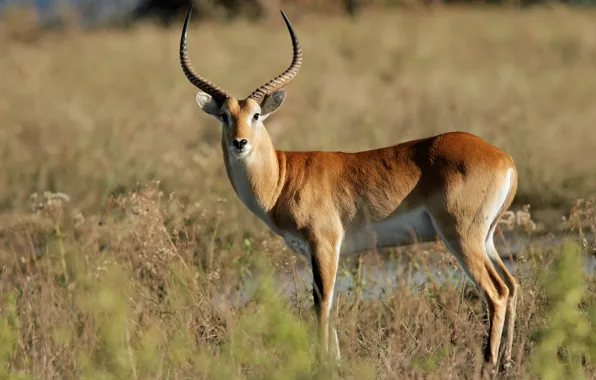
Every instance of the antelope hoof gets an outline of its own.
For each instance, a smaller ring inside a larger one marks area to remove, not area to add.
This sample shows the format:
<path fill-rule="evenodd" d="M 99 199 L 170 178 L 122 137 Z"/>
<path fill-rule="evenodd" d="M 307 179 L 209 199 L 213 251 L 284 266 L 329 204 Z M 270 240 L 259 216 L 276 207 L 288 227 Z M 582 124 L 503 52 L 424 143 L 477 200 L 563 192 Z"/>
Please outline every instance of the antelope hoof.
<path fill-rule="evenodd" d="M 509 372 L 514 368 L 515 364 L 515 363 L 513 360 L 509 359 L 508 360 L 504 360 L 502 366 L 502 372 L 508 373 Z"/>

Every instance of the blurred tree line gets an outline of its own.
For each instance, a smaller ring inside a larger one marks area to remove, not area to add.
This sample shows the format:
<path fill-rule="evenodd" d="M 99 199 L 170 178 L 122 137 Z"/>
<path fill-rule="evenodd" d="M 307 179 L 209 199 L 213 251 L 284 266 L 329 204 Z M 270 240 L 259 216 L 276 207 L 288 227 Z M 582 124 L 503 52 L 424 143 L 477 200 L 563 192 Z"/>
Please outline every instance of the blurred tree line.
<path fill-rule="evenodd" d="M 91 26 L 101 24 L 126 24 L 139 19 L 154 19 L 166 25 L 179 21 L 182 14 L 186 12 L 190 3 L 194 3 L 195 9 L 193 20 L 210 19 L 225 19 L 239 17 L 258 19 L 277 17 L 280 7 L 295 12 L 345 13 L 354 17 L 363 8 L 382 8 L 394 6 L 413 6 L 440 3 L 458 3 L 475 4 L 482 3 L 516 5 L 524 6 L 540 3 L 552 2 L 552 0 L 0 0 L 0 23 L 3 12 L 9 7 L 21 6 L 32 7 L 36 10 L 39 21 L 44 26 L 57 26 L 63 23 L 65 14 L 69 15 L 71 21 L 73 16 L 85 26 Z M 589 4 L 596 5 L 596 0 L 559 0 L 560 3 Z"/>
<path fill-rule="evenodd" d="M 116 23 L 125 23 L 144 18 L 153 18 L 167 25 L 178 19 L 188 10 L 188 6 L 193 2 L 194 8 L 193 21 L 204 19 L 223 19 L 237 17 L 245 17 L 254 19 L 271 17 L 274 13 L 277 18 L 279 8 L 320 12 L 343 11 L 354 15 L 359 4 L 366 1 L 370 5 L 387 5 L 401 2 L 398 0 L 0 0 L 0 18 L 5 10 L 10 7 L 34 7 L 39 20 L 43 25 L 50 26 L 58 25 L 64 21 L 66 13 L 71 20 L 73 15 L 85 25 L 90 26 L 95 24 Z"/>

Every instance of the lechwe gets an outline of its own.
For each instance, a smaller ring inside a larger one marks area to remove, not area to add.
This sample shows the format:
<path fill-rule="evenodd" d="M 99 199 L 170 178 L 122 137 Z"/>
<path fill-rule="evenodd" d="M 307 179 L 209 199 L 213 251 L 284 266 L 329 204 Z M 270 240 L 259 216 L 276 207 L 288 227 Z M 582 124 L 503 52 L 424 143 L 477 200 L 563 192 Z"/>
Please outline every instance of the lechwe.
<path fill-rule="evenodd" d="M 187 28 L 192 10 L 191 6 L 184 24 L 180 45 L 180 60 L 185 75 L 199 90 L 195 98 L 202 110 L 218 119 L 222 124 L 221 143 L 227 175 L 239 199 L 273 231 L 282 237 L 293 251 L 305 255 L 311 264 L 314 280 L 314 298 L 323 350 L 328 353 L 331 342 L 335 356 L 339 358 L 339 348 L 335 328 L 330 342 L 329 315 L 332 304 L 339 257 L 378 247 L 396 246 L 411 243 L 413 234 L 420 241 L 429 241 L 439 236 L 472 280 L 485 294 L 489 309 L 489 332 L 485 355 L 487 361 L 496 365 L 503 333 L 503 365 L 510 366 L 516 304 L 517 284 L 501 260 L 493 242 L 493 236 L 498 220 L 512 202 L 517 189 L 517 173 L 512 157 L 471 133 L 453 132 L 378 149 L 351 153 L 315 151 L 309 152 L 277 151 L 263 124 L 264 120 L 280 107 L 286 95 L 282 88 L 296 76 L 302 63 L 302 53 L 298 39 L 286 15 L 281 12 L 291 36 L 293 48 L 292 62 L 286 71 L 261 86 L 245 99 L 238 100 L 194 71 L 187 54 Z"/>

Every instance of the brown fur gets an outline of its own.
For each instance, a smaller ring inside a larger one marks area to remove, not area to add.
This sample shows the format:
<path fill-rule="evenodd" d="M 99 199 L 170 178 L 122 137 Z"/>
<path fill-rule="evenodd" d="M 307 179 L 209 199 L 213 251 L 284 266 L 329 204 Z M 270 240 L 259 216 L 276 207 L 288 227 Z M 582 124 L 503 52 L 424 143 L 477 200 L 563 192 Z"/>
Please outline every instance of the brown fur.
<path fill-rule="evenodd" d="M 493 244 L 492 235 L 502 213 L 509 207 L 517 189 L 517 172 L 510 156 L 476 136 L 461 132 L 454 132 L 373 150 L 353 153 L 335 152 L 283 152 L 275 149 L 262 121 L 281 106 L 286 96 L 282 88 L 290 82 L 300 68 L 302 56 L 298 40 L 287 17 L 282 13 L 292 39 L 293 59 L 288 69 L 259 88 L 246 99 L 239 101 L 197 74 L 191 67 L 186 48 L 187 27 L 192 10 L 191 6 L 186 17 L 180 43 L 180 61 L 184 72 L 190 82 L 207 93 L 197 93 L 197 102 L 203 110 L 222 121 L 222 150 L 227 173 L 233 188 L 243 203 L 296 251 L 310 256 L 314 280 L 314 297 L 324 351 L 328 352 L 329 334 L 328 318 L 332 302 L 340 252 L 358 252 L 368 248 L 402 244 L 408 241 L 409 236 L 418 233 L 422 240 L 429 240 L 439 235 L 467 273 L 484 292 L 489 305 L 490 321 L 486 358 L 492 365 L 497 362 L 502 333 L 505 327 L 504 364 L 511 362 L 511 348 L 515 315 L 516 282 L 506 269 Z"/>
<path fill-rule="evenodd" d="M 452 132 L 378 149 L 353 153 L 316 151 L 308 152 L 289 152 L 276 150 L 264 126 L 250 122 L 250 117 L 262 107 L 251 99 L 239 101 L 231 98 L 220 108 L 230 114 L 231 121 L 222 132 L 222 148 L 228 176 L 238 195 L 254 202 L 259 207 L 251 209 L 278 234 L 296 236 L 308 244 L 313 272 L 315 300 L 323 347 L 327 352 L 329 339 L 329 314 L 337 268 L 337 248 L 347 232 L 364 225 L 385 220 L 398 214 L 425 207 L 446 243 L 475 282 L 484 292 L 489 306 L 490 322 L 486 359 L 496 365 L 502 334 L 505 330 L 504 363 L 510 363 L 517 284 L 496 253 L 490 258 L 487 251 L 486 219 L 509 169 L 513 174 L 506 200 L 493 220 L 487 220 L 492 232 L 499 218 L 512 202 L 517 186 L 517 173 L 511 156 L 478 137 L 465 132 Z M 231 140 L 245 138 L 252 144 L 251 158 L 237 159 L 231 152 Z M 242 169 L 241 176 L 249 186 L 240 189 L 233 182 L 238 175 L 233 167 Z"/>

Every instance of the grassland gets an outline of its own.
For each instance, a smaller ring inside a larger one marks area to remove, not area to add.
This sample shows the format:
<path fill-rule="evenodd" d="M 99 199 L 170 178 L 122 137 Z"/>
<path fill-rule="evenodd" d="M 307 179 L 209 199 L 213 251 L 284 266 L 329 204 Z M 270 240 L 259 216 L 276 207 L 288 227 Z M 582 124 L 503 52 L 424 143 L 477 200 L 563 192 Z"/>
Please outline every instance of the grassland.
<path fill-rule="evenodd" d="M 294 273 L 297 265 L 287 250 L 236 199 L 225 175 L 219 147 L 219 126 L 196 107 L 193 87 L 184 79 L 177 62 L 178 31 L 139 24 L 126 31 L 52 32 L 38 38 L 16 38 L 6 33 L 0 36 L 0 266 L 0 377 L 47 379 L 329 378 L 312 360 L 313 319 L 307 291 L 288 298 L 277 293 L 279 276 Z M 533 209 L 569 218 L 565 228 L 596 226 L 593 204 L 585 203 L 574 209 L 575 199 L 596 194 L 596 134 L 592 125 L 596 117 L 596 25 L 593 12 L 563 10 L 440 10 L 364 14 L 358 20 L 310 17 L 294 21 L 304 49 L 305 64 L 289 90 L 287 102 L 266 124 L 279 149 L 358 151 L 452 130 L 472 131 L 513 155 L 519 169 L 520 185 L 515 207 L 530 203 Z M 343 359 L 338 378 L 480 378 L 484 311 L 478 291 L 458 281 L 435 282 L 413 289 L 401 281 L 378 301 L 357 297 L 368 280 L 363 276 L 349 297 L 339 297 L 337 312 Z M 517 259 L 524 264 L 514 356 L 517 365 L 510 378 L 557 378 L 582 371 L 593 378 L 595 284 L 591 275 L 580 275 L 592 242 L 587 234 L 581 244 L 525 249 Z M 200 72 L 240 98 L 287 65 L 292 50 L 280 20 L 270 24 L 203 24 L 190 31 L 191 56 Z M 256 278 L 261 285 L 250 302 L 240 303 L 234 297 Z M 407 265 L 412 271 L 425 265 L 424 254 L 416 247 L 393 252 L 418 257 Z"/>

